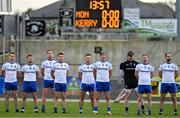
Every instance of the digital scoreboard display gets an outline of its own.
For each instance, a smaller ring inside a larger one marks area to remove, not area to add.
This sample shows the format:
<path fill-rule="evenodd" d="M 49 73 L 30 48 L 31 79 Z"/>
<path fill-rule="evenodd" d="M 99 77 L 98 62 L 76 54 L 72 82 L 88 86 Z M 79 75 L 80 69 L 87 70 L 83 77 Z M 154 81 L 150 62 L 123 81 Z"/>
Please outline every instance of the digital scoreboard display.
<path fill-rule="evenodd" d="M 121 28 L 121 19 L 122 14 L 121 5 L 121 0 L 76 0 L 76 5 L 75 20 L 75 24 L 76 28 L 83 28 L 87 27 L 94 28 L 111 28 L 109 29 Z"/>

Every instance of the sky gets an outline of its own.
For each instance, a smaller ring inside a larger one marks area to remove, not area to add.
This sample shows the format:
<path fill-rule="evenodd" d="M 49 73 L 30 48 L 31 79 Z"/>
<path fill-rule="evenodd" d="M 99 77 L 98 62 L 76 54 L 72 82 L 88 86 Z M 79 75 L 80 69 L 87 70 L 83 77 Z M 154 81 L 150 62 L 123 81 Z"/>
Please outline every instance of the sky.
<path fill-rule="evenodd" d="M 30 8 L 34 9 L 34 10 L 42 7 L 57 1 L 59 0 L 12 0 L 12 5 L 13 13 L 22 12 L 26 11 L 29 7 Z M 139 1 L 148 2 L 160 2 L 158 1 L 162 2 L 175 1 L 177 0 L 141 0 Z"/>

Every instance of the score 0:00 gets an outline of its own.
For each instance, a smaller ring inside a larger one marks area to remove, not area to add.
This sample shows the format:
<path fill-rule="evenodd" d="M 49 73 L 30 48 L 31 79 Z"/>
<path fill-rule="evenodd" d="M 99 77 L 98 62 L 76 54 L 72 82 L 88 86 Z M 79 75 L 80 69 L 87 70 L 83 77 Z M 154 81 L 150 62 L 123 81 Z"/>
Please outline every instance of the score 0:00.
<path fill-rule="evenodd" d="M 110 9 L 109 14 L 107 10 L 103 10 L 102 13 L 102 25 L 101 23 L 102 27 L 103 28 L 107 28 L 108 24 L 109 26 L 109 28 L 118 28 L 119 26 L 120 20 L 119 22 L 120 12 L 119 10 L 111 10 Z M 107 20 L 109 17 L 109 21 Z"/>

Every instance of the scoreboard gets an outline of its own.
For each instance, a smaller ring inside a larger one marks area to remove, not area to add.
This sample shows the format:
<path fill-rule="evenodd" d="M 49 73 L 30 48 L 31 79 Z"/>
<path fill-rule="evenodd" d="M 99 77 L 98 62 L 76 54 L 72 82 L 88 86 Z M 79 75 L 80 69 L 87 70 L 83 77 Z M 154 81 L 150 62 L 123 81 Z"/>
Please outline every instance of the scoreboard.
<path fill-rule="evenodd" d="M 86 27 L 95 28 L 111 28 L 109 29 L 121 28 L 121 19 L 122 13 L 121 0 L 76 0 L 76 4 L 75 19 L 75 24 L 76 28 L 82 28 Z"/>

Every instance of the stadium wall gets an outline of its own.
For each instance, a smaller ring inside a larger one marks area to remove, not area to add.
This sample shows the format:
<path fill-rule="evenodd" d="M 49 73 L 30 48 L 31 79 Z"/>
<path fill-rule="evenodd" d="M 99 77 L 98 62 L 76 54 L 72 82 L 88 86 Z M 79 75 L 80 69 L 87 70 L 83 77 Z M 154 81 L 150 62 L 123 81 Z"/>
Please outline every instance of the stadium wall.
<path fill-rule="evenodd" d="M 70 71 L 70 75 L 75 76 L 77 75 L 78 66 L 83 62 L 84 54 L 87 53 L 91 53 L 94 61 L 98 60 L 99 56 L 98 54 L 95 54 L 94 49 L 95 46 L 101 46 L 103 50 L 103 51 L 107 52 L 109 60 L 113 65 L 113 75 L 112 80 L 118 80 L 120 77 L 119 66 L 120 62 L 124 61 L 126 58 L 126 53 L 130 50 L 134 51 L 135 53 L 135 57 L 133 57 L 137 60 L 141 60 L 141 57 L 142 53 L 148 53 L 150 56 L 150 62 L 154 67 L 155 65 L 155 71 L 157 71 L 160 63 L 164 62 L 164 53 L 167 51 L 171 51 L 173 54 L 173 58 L 174 62 L 178 64 L 180 67 L 180 42 L 178 41 L 136 41 L 131 40 L 129 41 L 107 40 L 106 41 L 88 40 L 89 41 L 84 40 L 80 41 L 81 40 L 55 40 L 51 41 L 47 40 L 23 40 L 19 42 L 20 51 L 19 52 L 19 60 L 20 64 L 22 64 L 26 63 L 26 55 L 30 53 L 33 54 L 35 63 L 40 65 L 40 62 L 46 58 L 46 50 L 50 48 L 54 50 L 54 55 L 56 58 L 56 54 L 61 51 L 64 52 L 65 56 L 65 62 L 69 63 L 71 67 Z"/>

